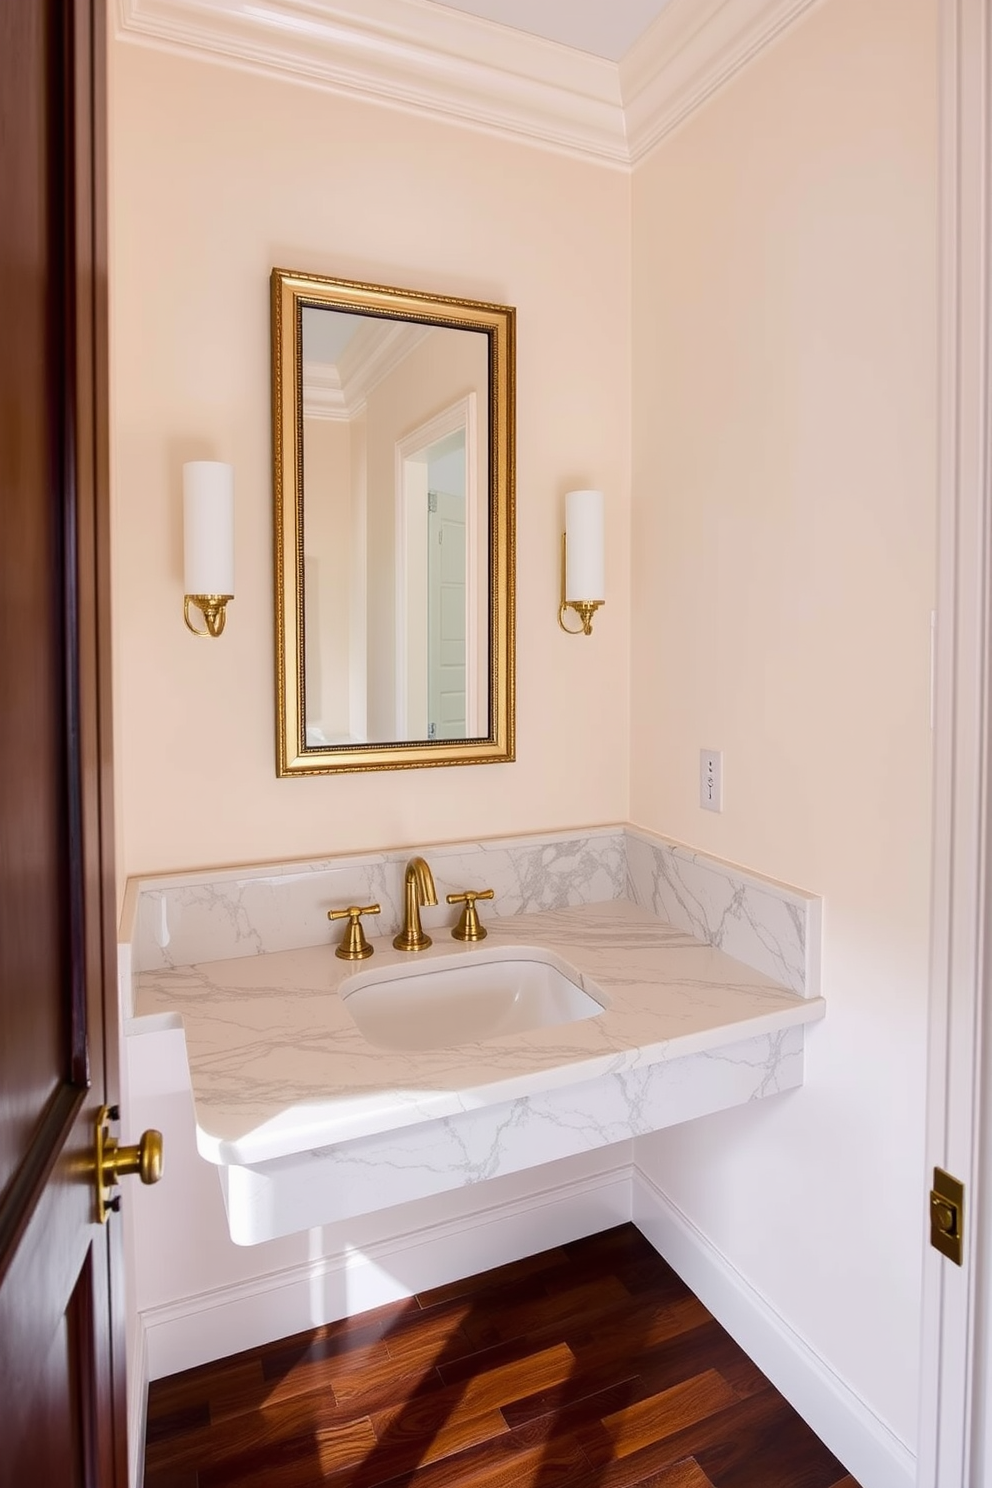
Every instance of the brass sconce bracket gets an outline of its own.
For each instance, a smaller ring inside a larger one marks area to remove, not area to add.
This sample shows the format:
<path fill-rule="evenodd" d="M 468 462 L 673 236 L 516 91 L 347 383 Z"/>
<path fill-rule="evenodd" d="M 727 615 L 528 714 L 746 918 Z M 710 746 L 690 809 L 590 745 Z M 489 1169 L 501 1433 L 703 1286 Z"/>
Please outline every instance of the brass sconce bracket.
<path fill-rule="evenodd" d="M 227 603 L 235 596 L 228 595 L 184 595 L 184 618 L 187 628 L 195 635 L 203 637 L 208 636 L 215 638 L 221 635 L 225 627 Z M 190 620 L 190 604 L 196 606 L 202 613 L 206 626 L 205 630 L 197 629 Z"/>
<path fill-rule="evenodd" d="M 592 634 L 592 618 L 596 610 L 602 606 L 603 601 L 563 601 L 559 607 L 558 620 L 560 628 L 568 634 L 576 635 L 581 634 L 588 635 Z M 581 627 L 572 629 L 564 624 L 564 616 L 566 608 L 570 608 L 576 611 L 581 621 Z"/>

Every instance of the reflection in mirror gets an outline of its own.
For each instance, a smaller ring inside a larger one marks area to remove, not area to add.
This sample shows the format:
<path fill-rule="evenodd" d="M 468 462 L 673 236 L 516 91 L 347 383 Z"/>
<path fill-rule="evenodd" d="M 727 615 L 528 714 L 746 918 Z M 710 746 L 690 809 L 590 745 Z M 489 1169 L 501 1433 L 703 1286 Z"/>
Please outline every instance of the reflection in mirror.
<path fill-rule="evenodd" d="M 279 773 L 511 759 L 512 755 L 512 310 L 500 307 L 275 272 L 273 278 L 280 740 Z"/>
<path fill-rule="evenodd" d="M 311 746 L 483 737 L 489 732 L 484 640 L 489 600 L 486 563 L 488 439 L 478 420 L 478 405 L 486 406 L 488 339 L 484 333 L 382 321 L 324 307 L 305 306 L 302 313 L 304 620 L 306 663 L 306 739 Z"/>

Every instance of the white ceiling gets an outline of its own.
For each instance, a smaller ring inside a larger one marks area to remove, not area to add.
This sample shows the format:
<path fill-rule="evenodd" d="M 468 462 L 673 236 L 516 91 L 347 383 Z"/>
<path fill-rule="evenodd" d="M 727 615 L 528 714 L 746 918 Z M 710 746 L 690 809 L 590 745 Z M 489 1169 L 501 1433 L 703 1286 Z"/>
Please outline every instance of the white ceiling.
<path fill-rule="evenodd" d="M 661 12 L 669 0 L 430 0 L 435 4 L 464 12 L 596 55 L 617 63 Z"/>

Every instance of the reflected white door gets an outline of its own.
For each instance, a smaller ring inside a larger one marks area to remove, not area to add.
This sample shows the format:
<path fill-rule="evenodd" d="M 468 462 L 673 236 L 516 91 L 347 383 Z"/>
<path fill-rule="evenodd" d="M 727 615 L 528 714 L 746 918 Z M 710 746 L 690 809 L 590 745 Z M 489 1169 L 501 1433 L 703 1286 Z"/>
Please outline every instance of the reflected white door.
<path fill-rule="evenodd" d="M 466 682 L 467 608 L 466 579 L 466 509 L 464 496 L 431 491 L 429 502 L 428 535 L 428 729 L 430 738 L 461 739 L 467 736 Z"/>

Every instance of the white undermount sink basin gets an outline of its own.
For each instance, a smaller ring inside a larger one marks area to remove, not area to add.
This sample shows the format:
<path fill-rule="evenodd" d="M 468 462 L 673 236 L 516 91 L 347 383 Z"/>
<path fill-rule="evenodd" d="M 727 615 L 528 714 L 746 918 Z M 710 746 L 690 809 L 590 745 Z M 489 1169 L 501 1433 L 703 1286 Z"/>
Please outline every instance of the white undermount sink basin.
<path fill-rule="evenodd" d="M 388 1050 L 428 1050 L 459 1046 L 598 1016 L 605 1007 L 555 965 L 536 951 L 509 955 L 505 950 L 495 953 L 475 952 L 426 963 L 365 971 L 349 979 L 340 989 L 344 1004 L 364 1037 L 372 1044 Z"/>

